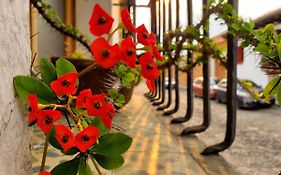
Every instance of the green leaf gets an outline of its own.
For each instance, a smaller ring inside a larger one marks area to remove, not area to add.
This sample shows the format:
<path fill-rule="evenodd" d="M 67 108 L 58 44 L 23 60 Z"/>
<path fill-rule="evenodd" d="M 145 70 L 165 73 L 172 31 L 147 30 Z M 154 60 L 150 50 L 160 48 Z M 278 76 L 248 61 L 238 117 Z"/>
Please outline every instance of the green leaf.
<path fill-rule="evenodd" d="M 265 88 L 263 93 L 265 97 L 266 96 L 273 96 L 277 93 L 278 89 L 278 84 L 280 87 L 281 82 L 280 84 L 281 80 L 281 77 L 277 77 L 273 79 L 272 79 Z"/>
<path fill-rule="evenodd" d="M 281 83 L 279 83 L 279 85 L 276 98 L 279 105 L 281 108 Z"/>
<path fill-rule="evenodd" d="M 51 61 L 45 58 L 41 58 L 40 61 L 40 71 L 42 80 L 48 85 L 50 85 L 51 82 L 57 79 L 56 69 L 54 65 L 51 62 Z"/>
<path fill-rule="evenodd" d="M 243 47 L 244 48 L 249 46 L 250 45 L 249 41 L 245 40 L 241 43 L 242 48 Z"/>
<path fill-rule="evenodd" d="M 278 53 L 279 58 L 281 59 L 281 42 L 280 42 L 277 47 Z"/>
<path fill-rule="evenodd" d="M 79 166 L 79 162 L 80 162 L 79 158 L 75 158 L 71 160 L 60 164 L 58 165 L 53 169 L 52 168 L 51 174 L 54 175 L 77 175 Z"/>
<path fill-rule="evenodd" d="M 55 94 L 52 91 L 45 83 L 32 77 L 24 76 L 15 76 L 13 80 L 14 86 L 16 91 L 22 99 L 27 100 L 28 100 L 28 95 L 31 94 L 36 94 L 39 103 L 44 104 L 56 103 L 57 102 Z"/>
<path fill-rule="evenodd" d="M 125 102 L 125 96 L 121 94 L 119 94 L 118 98 L 116 100 L 117 103 L 124 104 Z"/>
<path fill-rule="evenodd" d="M 261 43 L 259 44 L 258 45 L 255 49 L 257 51 L 263 54 L 268 52 L 269 48 L 269 46 L 267 44 Z"/>
<path fill-rule="evenodd" d="M 248 31 L 253 29 L 255 26 L 254 20 L 253 22 L 252 20 L 249 22 L 245 22 L 244 24 L 244 28 L 248 30 Z"/>
<path fill-rule="evenodd" d="M 232 14 L 233 10 L 232 6 L 228 3 L 226 3 L 223 7 L 223 12 L 227 15 Z"/>
<path fill-rule="evenodd" d="M 110 89 L 108 93 L 109 96 L 113 99 L 117 98 L 118 94 L 118 91 L 114 89 Z"/>
<path fill-rule="evenodd" d="M 231 28 L 237 31 L 239 31 L 240 27 L 238 24 L 234 23 L 230 25 Z"/>
<path fill-rule="evenodd" d="M 109 156 L 107 157 L 117 156 L 122 154 L 128 150 L 132 143 L 132 138 L 122 133 L 110 133 L 106 134 L 102 137 L 99 139 L 99 143 L 94 146 L 90 151 L 100 155 Z"/>
<path fill-rule="evenodd" d="M 97 161 L 99 165 L 105 169 L 108 169 L 109 170 L 118 168 L 123 165 L 124 161 L 123 157 L 119 155 L 120 156 L 113 157 L 109 157 L 101 155 L 96 154 L 92 154 L 92 157 Z"/>
<path fill-rule="evenodd" d="M 107 129 L 99 117 L 95 117 L 90 121 L 89 125 L 91 125 L 97 127 L 100 133 L 99 135 L 101 136 L 105 134 L 106 132 L 107 134 L 109 130 Z"/>
<path fill-rule="evenodd" d="M 92 172 L 90 167 L 86 161 L 82 156 L 80 159 L 79 168 L 79 172 L 78 170 L 79 174 L 80 175 L 93 175 L 93 172 Z"/>
<path fill-rule="evenodd" d="M 60 58 L 56 61 L 56 69 L 57 75 L 58 77 L 65 74 L 73 72 L 77 72 L 77 71 L 73 64 L 64 58 L 62 57 Z"/>
<path fill-rule="evenodd" d="M 126 74 L 125 73 L 124 79 L 127 79 L 129 81 L 133 81 L 135 78 L 135 74 L 130 72 Z"/>
<path fill-rule="evenodd" d="M 122 64 L 120 64 L 116 70 L 115 72 L 118 77 L 123 77 L 125 75 L 128 68 L 124 65 Z"/>
<path fill-rule="evenodd" d="M 267 35 L 261 32 L 262 31 L 258 31 L 256 32 L 255 33 L 255 38 L 260 41 L 263 42 L 265 41 L 267 36 L 265 36 Z"/>

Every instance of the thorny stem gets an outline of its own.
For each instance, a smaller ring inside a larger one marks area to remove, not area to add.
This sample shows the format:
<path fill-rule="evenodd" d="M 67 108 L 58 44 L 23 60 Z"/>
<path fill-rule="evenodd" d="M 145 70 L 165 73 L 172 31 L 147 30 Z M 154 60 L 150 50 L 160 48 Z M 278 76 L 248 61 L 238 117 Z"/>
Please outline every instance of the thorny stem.
<path fill-rule="evenodd" d="M 99 168 L 96 162 L 91 155 L 90 157 L 99 175 L 103 175 L 103 174 Z"/>
<path fill-rule="evenodd" d="M 50 131 L 46 134 L 45 139 L 44 148 L 43 153 L 40 169 L 40 171 L 43 171 L 45 166 L 46 159 L 48 147 L 50 135 L 51 133 L 51 131 Z"/>
<path fill-rule="evenodd" d="M 108 36 L 108 41 L 110 41 L 110 40 L 116 31 L 117 31 L 122 28 L 123 28 L 123 25 L 119 23 L 119 25 L 114 29 L 115 30 L 111 32 Z"/>
<path fill-rule="evenodd" d="M 94 62 L 91 64 L 80 72 L 79 71 L 78 78 L 80 78 L 94 69 L 98 67 L 97 66 L 95 62 Z"/>

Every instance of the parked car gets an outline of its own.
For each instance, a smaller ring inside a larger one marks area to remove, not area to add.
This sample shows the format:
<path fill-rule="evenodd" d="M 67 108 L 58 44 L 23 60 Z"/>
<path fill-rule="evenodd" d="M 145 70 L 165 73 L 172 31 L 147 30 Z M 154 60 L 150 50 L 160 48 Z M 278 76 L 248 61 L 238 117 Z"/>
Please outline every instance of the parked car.
<path fill-rule="evenodd" d="M 203 97 L 203 77 L 197 77 L 193 82 L 193 87 L 194 95 L 197 97 Z M 215 94 L 216 96 L 215 92 L 214 87 L 217 83 L 217 80 L 211 79 L 210 80 L 210 99 L 215 99 Z"/>
<path fill-rule="evenodd" d="M 238 82 L 237 85 L 237 104 L 239 108 L 254 108 L 265 107 L 269 107 L 273 104 L 275 104 L 275 98 L 273 97 L 271 98 L 270 103 L 266 103 L 260 100 L 257 100 L 252 97 L 245 89 L 244 90 Z M 226 100 L 227 79 L 223 79 L 214 87 L 216 95 L 216 101 L 220 103 L 226 103 L 227 98 Z M 258 92 L 263 92 L 263 88 L 259 85 L 258 85 L 253 82 L 249 80 L 241 80 L 243 81 L 251 86 Z"/>

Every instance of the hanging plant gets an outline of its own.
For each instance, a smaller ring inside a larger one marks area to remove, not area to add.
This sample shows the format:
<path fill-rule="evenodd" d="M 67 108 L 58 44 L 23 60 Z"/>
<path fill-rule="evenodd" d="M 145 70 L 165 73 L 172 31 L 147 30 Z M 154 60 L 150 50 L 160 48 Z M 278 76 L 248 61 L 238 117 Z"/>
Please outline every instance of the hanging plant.
<path fill-rule="evenodd" d="M 42 58 L 40 61 L 40 79 L 21 75 L 14 77 L 13 81 L 15 89 L 20 98 L 29 102 L 28 113 L 28 120 L 29 126 L 37 125 L 46 136 L 44 150 L 42 158 L 41 168 L 39 174 L 44 175 L 48 174 L 57 175 L 70 175 L 83 174 L 88 175 L 93 174 L 91 169 L 90 162 L 91 161 L 99 174 L 103 174 L 99 167 L 110 170 L 115 169 L 123 165 L 124 161 L 123 155 L 130 147 L 133 139 L 129 136 L 120 132 L 112 131 L 113 121 L 118 109 L 122 107 L 126 101 L 123 95 L 113 88 L 106 92 L 94 92 L 89 88 L 81 88 L 80 83 L 80 79 L 86 74 L 97 68 L 104 70 L 114 69 L 124 87 L 131 87 L 139 75 L 145 77 L 150 83 L 148 87 L 153 91 L 154 81 L 159 74 L 155 59 L 162 59 L 156 47 L 156 42 L 154 34 L 148 32 L 143 24 L 137 28 L 132 24 L 129 13 L 126 9 L 122 10 L 121 15 L 122 19 L 117 28 L 110 33 L 114 19 L 98 4 L 95 4 L 89 23 L 91 33 L 97 37 L 89 46 L 94 58 L 87 67 L 78 72 L 75 66 L 69 61 L 62 57 L 53 62 L 47 59 Z M 51 172 L 44 171 L 48 143 L 65 155 L 69 155 L 71 160 L 61 163 L 52 169 Z M 108 42 L 117 30 L 126 30 L 137 33 L 138 43 L 142 43 L 144 52 L 140 57 L 137 61 L 136 45 L 131 36 L 126 37 L 119 43 L 112 45 Z M 92 79 L 96 75 L 92 75 Z"/>

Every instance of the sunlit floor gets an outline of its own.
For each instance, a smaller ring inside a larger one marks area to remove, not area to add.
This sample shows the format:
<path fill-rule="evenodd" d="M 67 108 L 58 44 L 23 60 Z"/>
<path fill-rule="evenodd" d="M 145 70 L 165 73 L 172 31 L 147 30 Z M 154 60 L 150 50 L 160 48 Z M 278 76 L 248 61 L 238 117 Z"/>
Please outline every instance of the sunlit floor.
<path fill-rule="evenodd" d="M 154 108 L 143 95 L 145 90 L 144 86 L 142 85 L 135 89 L 134 95 L 130 104 L 125 107 L 123 111 L 128 117 L 127 122 L 123 125 L 127 129 L 126 133 L 130 135 L 134 138 L 133 144 L 129 150 L 125 155 L 125 164 L 120 168 L 111 172 L 103 171 L 107 174 L 126 175 L 157 175 L 161 174 L 170 175 L 218 175 L 237 174 L 233 168 L 220 156 L 212 156 L 204 157 L 200 155 L 200 152 L 204 147 L 203 143 L 194 136 L 188 137 L 180 137 L 178 136 L 183 126 L 181 125 L 170 125 L 169 122 L 171 118 L 161 116 L 161 113 L 155 110 Z M 38 132 L 38 128 L 34 128 L 33 145 L 33 169 L 34 175 L 38 173 L 40 165 L 44 136 Z M 70 158 L 61 154 L 50 147 L 48 153 L 46 170 L 50 170 L 58 163 L 63 161 L 70 160 Z"/>

